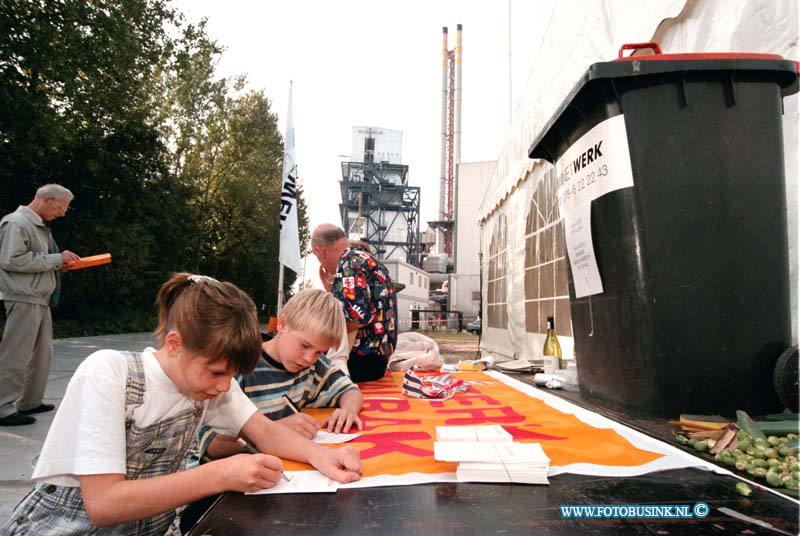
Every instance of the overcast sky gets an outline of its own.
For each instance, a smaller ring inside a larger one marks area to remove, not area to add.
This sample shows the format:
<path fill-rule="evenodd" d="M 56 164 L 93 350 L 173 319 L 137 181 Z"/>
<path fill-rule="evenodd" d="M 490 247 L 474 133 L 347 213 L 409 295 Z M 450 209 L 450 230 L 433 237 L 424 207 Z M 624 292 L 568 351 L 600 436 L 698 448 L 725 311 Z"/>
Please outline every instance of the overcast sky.
<path fill-rule="evenodd" d="M 219 66 L 219 75 L 248 74 L 249 88 L 264 89 L 278 115 L 281 132 L 285 133 L 289 81 L 293 81 L 296 158 L 308 205 L 311 227 L 323 222 L 342 223 L 339 215 L 341 162 L 350 158 L 353 126 L 373 126 L 403 131 L 402 163 L 409 166 L 409 184 L 421 187 L 421 231 L 438 216 L 441 125 L 441 66 L 442 26 L 449 27 L 449 49 L 455 48 L 456 24 L 463 24 L 462 162 L 496 160 L 503 144 L 509 116 L 509 2 L 469 0 L 327 0 L 177 0 L 173 3 L 192 21 L 207 17 L 209 34 L 226 48 Z M 528 68 L 549 19 L 554 0 L 515 0 L 511 1 L 512 103 L 516 102 L 529 75 Z"/>

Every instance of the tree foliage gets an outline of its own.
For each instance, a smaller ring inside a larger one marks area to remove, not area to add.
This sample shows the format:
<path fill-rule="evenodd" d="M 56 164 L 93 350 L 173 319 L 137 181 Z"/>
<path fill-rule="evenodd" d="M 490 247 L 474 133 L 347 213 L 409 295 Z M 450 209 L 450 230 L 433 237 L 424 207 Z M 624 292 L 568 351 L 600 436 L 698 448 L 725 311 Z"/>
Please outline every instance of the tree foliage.
<path fill-rule="evenodd" d="M 130 318 L 152 317 L 155 292 L 171 271 L 194 271 L 235 282 L 268 308 L 277 298 L 278 207 L 281 175 L 282 139 L 268 97 L 261 91 L 247 90 L 244 77 L 229 79 L 218 77 L 215 71 L 223 48 L 207 36 L 204 23 L 188 26 L 165 0 L 0 0 L 0 182 L 0 208 L 4 214 L 30 201 L 37 186 L 53 181 L 69 187 L 76 197 L 67 216 L 52 223 L 59 245 L 82 255 L 111 251 L 113 264 L 66 275 L 61 306 L 55 311 L 56 323 L 67 318 L 92 326 L 88 331 L 119 331 L 131 328 Z M 307 238 L 307 219 L 301 202 L 301 233 Z M 293 283 L 293 273 L 288 271 L 286 285 Z"/>

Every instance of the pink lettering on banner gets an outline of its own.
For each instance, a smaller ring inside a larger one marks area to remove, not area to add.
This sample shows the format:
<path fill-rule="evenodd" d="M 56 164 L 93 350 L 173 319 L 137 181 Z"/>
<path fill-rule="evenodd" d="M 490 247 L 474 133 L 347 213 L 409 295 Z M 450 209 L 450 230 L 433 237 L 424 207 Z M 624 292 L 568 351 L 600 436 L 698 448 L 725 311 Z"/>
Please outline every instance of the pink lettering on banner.
<path fill-rule="evenodd" d="M 373 411 L 379 411 L 388 413 L 403 412 L 408 411 L 410 408 L 409 400 L 403 399 L 374 399 L 368 398 L 363 401 L 362 413 Z"/>
<path fill-rule="evenodd" d="M 430 458 L 434 455 L 431 450 L 423 449 L 404 443 L 404 441 L 408 441 L 431 440 L 431 435 L 425 432 L 403 432 L 393 431 L 382 433 L 364 433 L 359 436 L 358 441 L 365 443 L 373 443 L 372 447 L 360 451 L 361 459 L 364 460 L 380 456 L 391 453 L 400 453 L 422 458 Z"/>
<path fill-rule="evenodd" d="M 445 425 L 478 425 L 486 423 L 519 423 L 525 421 L 525 416 L 521 415 L 508 405 L 503 407 L 488 408 L 456 409 L 444 409 L 436 412 L 441 415 L 448 414 L 454 415 L 463 414 L 470 415 L 458 418 L 450 418 L 445 421 Z"/>
<path fill-rule="evenodd" d="M 503 403 L 490 396 L 481 394 L 475 395 L 467 394 L 463 394 L 453 398 L 453 400 L 459 404 L 465 406 L 471 406 L 476 403 L 480 404 L 484 404 L 492 406 L 498 406 Z"/>
<path fill-rule="evenodd" d="M 388 417 L 386 414 L 403 413 L 410 409 L 410 404 L 408 400 L 400 399 L 396 400 L 384 399 L 365 399 L 361 414 L 361 418 L 364 424 L 364 430 L 373 430 L 385 426 L 410 425 L 418 425 L 422 423 L 422 420 L 417 418 L 408 419 Z"/>
<path fill-rule="evenodd" d="M 374 430 L 386 426 L 394 426 L 417 425 L 423 424 L 421 419 L 408 419 L 384 417 L 372 417 L 362 413 L 361 418 L 364 425 L 364 430 Z"/>
<path fill-rule="evenodd" d="M 570 438 L 555 436 L 533 432 L 517 426 L 503 426 L 504 429 L 510 433 L 515 441 L 523 439 L 544 440 L 565 440 Z M 524 426 L 542 426 L 538 424 L 527 424 Z"/>
<path fill-rule="evenodd" d="M 367 382 L 359 385 L 363 395 L 367 399 L 371 397 L 375 398 L 383 396 L 386 397 L 402 397 L 402 393 L 400 388 L 397 385 L 393 384 L 377 382 Z M 365 400 L 366 403 L 369 400 Z"/>

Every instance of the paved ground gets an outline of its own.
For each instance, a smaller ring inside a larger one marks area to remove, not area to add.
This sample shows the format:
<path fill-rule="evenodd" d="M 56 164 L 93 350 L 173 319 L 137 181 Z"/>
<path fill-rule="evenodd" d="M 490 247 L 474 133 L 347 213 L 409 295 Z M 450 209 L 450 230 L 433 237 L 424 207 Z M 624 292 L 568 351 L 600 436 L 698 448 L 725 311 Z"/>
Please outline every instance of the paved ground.
<path fill-rule="evenodd" d="M 16 505 L 32 487 L 30 479 L 32 471 L 31 460 L 39 452 L 55 413 L 55 411 L 37 415 L 37 422 L 32 425 L 11 427 L 0 427 L 0 520 L 6 521 Z M 63 397 L 69 380 L 79 364 L 90 354 L 98 349 L 140 350 L 148 346 L 153 346 L 155 341 L 151 333 L 136 333 L 93 337 L 62 339 L 54 341 L 54 360 L 50 372 L 44 401 L 58 405 Z"/>
<path fill-rule="evenodd" d="M 435 340 L 439 347 L 440 354 L 447 363 L 455 363 L 461 360 L 472 360 L 478 358 L 478 337 L 474 335 L 464 332 L 460 333 L 442 332 L 432 332 L 422 331 L 421 333 Z"/>
<path fill-rule="evenodd" d="M 54 412 L 36 415 L 37 421 L 34 425 L 13 427 L 0 427 L 0 520 L 5 521 L 10 515 L 16 505 L 32 487 L 30 479 L 32 473 L 31 460 L 40 450 L 54 416 Z M 58 406 L 65 392 L 68 382 L 79 364 L 90 354 L 98 349 L 137 350 L 156 345 L 152 333 L 127 334 L 54 340 L 54 360 L 50 372 L 44 401 Z M 476 358 L 478 337 L 469 334 L 425 333 L 439 342 L 441 355 L 449 362 Z"/>

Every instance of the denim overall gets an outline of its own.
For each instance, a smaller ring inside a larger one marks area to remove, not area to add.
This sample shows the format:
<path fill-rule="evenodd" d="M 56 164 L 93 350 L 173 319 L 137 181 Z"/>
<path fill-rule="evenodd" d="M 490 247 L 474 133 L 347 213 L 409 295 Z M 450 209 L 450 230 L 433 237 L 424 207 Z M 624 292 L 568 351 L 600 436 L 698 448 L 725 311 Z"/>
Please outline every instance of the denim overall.
<path fill-rule="evenodd" d="M 203 404 L 197 401 L 193 410 L 187 410 L 143 428 L 138 428 L 132 420 L 133 410 L 143 402 L 145 379 L 141 353 L 122 352 L 127 356 L 128 372 L 126 387 L 126 418 L 127 480 L 142 479 L 183 471 L 188 449 L 192 444 L 203 413 Z M 10 520 L 0 527 L 0 535 L 123 535 L 162 536 L 171 525 L 176 515 L 174 509 L 151 518 L 100 529 L 91 523 L 84 507 L 80 487 L 67 487 L 38 482 L 15 509 Z"/>

